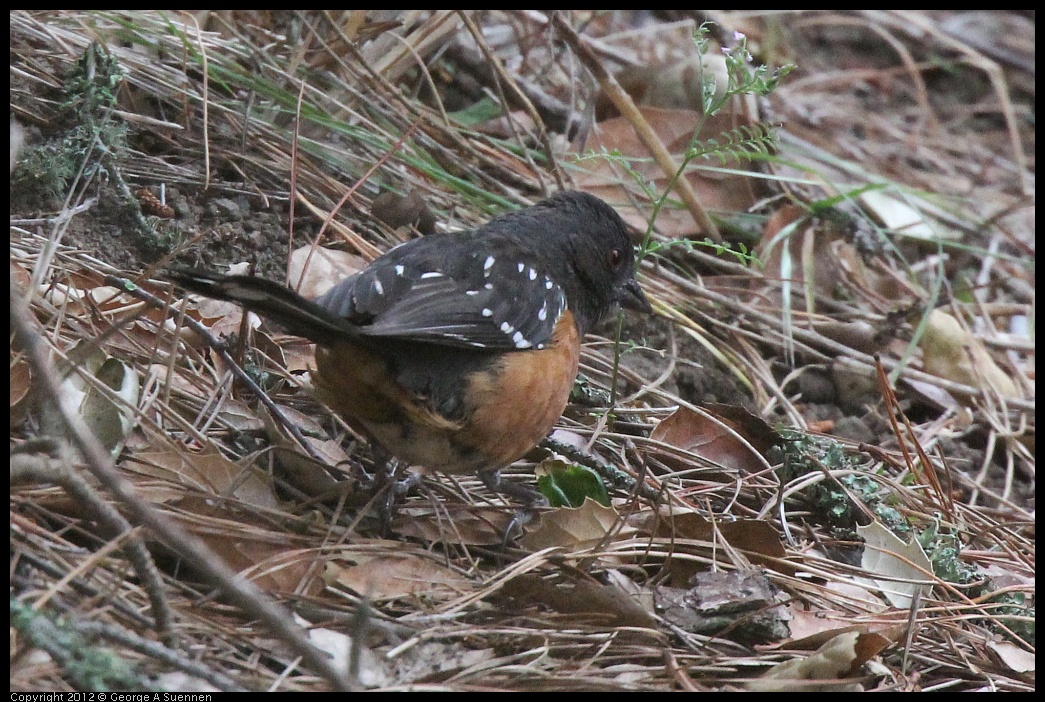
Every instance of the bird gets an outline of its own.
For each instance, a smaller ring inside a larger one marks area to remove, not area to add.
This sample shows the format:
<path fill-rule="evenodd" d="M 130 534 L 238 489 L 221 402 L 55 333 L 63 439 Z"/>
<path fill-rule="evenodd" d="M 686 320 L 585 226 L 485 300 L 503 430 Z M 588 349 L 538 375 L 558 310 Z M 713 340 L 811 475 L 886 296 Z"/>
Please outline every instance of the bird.
<path fill-rule="evenodd" d="M 526 454 L 548 435 L 563 413 L 578 372 L 582 339 L 599 320 L 622 307 L 648 314 L 653 310 L 635 277 L 635 257 L 625 222 L 610 205 L 589 193 L 566 190 L 530 207 L 509 211 L 470 231 L 432 233 L 397 245 L 313 301 L 276 282 L 255 276 L 216 274 L 193 268 L 171 267 L 166 276 L 192 293 L 240 304 L 290 332 L 316 343 L 316 365 L 313 380 L 319 399 L 394 459 L 452 475 L 477 475 L 496 492 L 507 492 L 498 472 Z"/>

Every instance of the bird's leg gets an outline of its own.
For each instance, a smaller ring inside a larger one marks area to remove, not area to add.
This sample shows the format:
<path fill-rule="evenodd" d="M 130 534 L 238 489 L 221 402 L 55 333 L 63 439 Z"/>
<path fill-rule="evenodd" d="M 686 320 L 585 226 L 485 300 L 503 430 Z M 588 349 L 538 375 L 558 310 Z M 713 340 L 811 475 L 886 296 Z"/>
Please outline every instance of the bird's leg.
<path fill-rule="evenodd" d="M 406 477 L 398 479 L 402 462 L 395 458 L 376 442 L 371 445 L 376 469 L 372 485 L 374 495 L 379 496 L 378 507 L 378 517 L 382 533 L 387 534 L 391 532 L 391 525 L 398 499 L 404 496 L 417 487 L 420 481 L 420 476 L 414 473 L 407 473 Z"/>
<path fill-rule="evenodd" d="M 502 551 L 506 550 L 509 543 L 522 536 L 522 527 L 533 518 L 534 508 L 548 506 L 548 501 L 539 491 L 517 482 L 509 480 L 502 480 L 499 468 L 481 470 L 478 474 L 484 485 L 493 492 L 507 496 L 524 504 L 523 508 L 515 511 L 512 519 L 506 527 L 502 544 Z"/>
<path fill-rule="evenodd" d="M 548 505 L 548 501 L 540 492 L 535 489 L 514 481 L 501 479 L 500 468 L 496 468 L 479 470 L 478 476 L 486 487 L 496 493 L 505 495 L 523 504 L 527 507 L 539 507 Z"/>

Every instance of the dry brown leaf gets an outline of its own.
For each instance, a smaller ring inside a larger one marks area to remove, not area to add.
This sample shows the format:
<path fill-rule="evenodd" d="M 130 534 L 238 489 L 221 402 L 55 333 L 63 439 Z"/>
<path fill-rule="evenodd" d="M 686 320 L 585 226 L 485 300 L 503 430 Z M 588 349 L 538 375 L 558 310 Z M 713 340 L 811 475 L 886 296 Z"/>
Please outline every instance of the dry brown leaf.
<path fill-rule="evenodd" d="M 307 547 L 302 537 L 289 533 L 272 531 L 270 525 L 242 511 L 236 514 L 234 521 L 225 507 L 197 497 L 187 497 L 179 506 L 192 518 L 182 518 L 184 526 L 200 539 L 231 568 L 269 592 L 312 596 L 319 595 L 324 582 L 316 575 L 315 563 L 321 558 L 320 551 Z"/>
<path fill-rule="evenodd" d="M 795 568 L 783 560 L 786 556 L 778 531 L 769 523 L 763 520 L 741 519 L 713 522 L 700 513 L 691 510 L 667 509 L 662 508 L 659 513 L 650 511 L 638 512 L 628 518 L 628 525 L 636 529 L 639 535 L 672 541 L 677 545 L 681 540 L 713 542 L 717 535 L 742 552 L 750 562 L 788 575 L 794 575 Z M 687 586 L 697 567 L 693 562 L 682 559 L 672 559 L 666 567 L 671 576 L 671 582 L 680 587 Z M 685 551 L 692 552 L 694 547 L 686 544 Z"/>
<path fill-rule="evenodd" d="M 586 497 L 584 504 L 577 508 L 560 508 L 541 515 L 536 529 L 527 533 L 519 542 L 533 551 L 538 551 L 553 547 L 561 548 L 569 552 L 576 552 L 594 548 L 603 543 L 620 518 L 619 512 L 612 507 L 605 507 Z"/>
<path fill-rule="evenodd" d="M 191 315 L 211 332 L 217 339 L 241 333 L 243 316 L 247 314 L 247 327 L 255 329 L 261 326 L 261 318 L 257 315 L 246 311 L 240 306 L 228 301 L 193 295 L 191 298 L 192 302 L 186 313 Z M 249 273 L 249 263 L 237 263 L 229 266 L 225 273 L 232 275 L 245 275 Z M 189 330 L 183 330 L 183 334 L 187 343 L 196 348 L 205 347 L 205 342 Z"/>
<path fill-rule="evenodd" d="M 870 355 L 881 351 L 881 344 L 878 337 L 879 330 L 866 321 L 843 322 L 828 319 L 826 320 L 813 320 L 812 326 L 815 331 L 829 339 L 843 344 L 853 349 Z"/>
<path fill-rule="evenodd" d="M 255 468 L 242 466 L 225 458 L 215 446 L 208 444 L 198 453 L 192 453 L 180 446 L 151 451 L 140 451 L 128 457 L 124 463 L 126 469 L 138 474 L 192 487 L 202 493 L 232 497 L 247 504 L 268 509 L 275 509 L 280 506 L 273 492 L 269 477 Z"/>
<path fill-rule="evenodd" d="M 311 414 L 285 404 L 277 404 L 279 410 L 288 421 L 306 435 L 317 436 L 325 436 L 326 430 L 318 418 Z"/>
<path fill-rule="evenodd" d="M 320 456 L 324 457 L 327 466 L 334 466 L 349 460 L 349 456 L 339 442 L 328 439 L 321 439 L 316 436 L 326 436 L 325 432 L 321 431 L 314 432 L 304 431 L 304 438 Z M 261 407 L 259 411 L 265 423 L 266 432 L 270 443 L 274 446 L 290 452 L 300 453 L 300 448 L 295 439 L 291 437 L 282 424 L 273 417 L 267 408 Z M 308 429 L 315 426 L 315 422 L 311 421 L 304 425 L 295 425 L 301 428 Z M 296 415 L 292 414 L 285 416 L 289 421 L 293 422 Z"/>
<path fill-rule="evenodd" d="M 890 623 L 888 615 L 877 615 L 873 623 L 853 624 L 853 616 L 851 612 L 834 611 L 812 611 L 802 604 L 792 603 L 789 607 L 790 615 L 791 639 L 778 647 L 790 650 L 815 650 L 837 636 L 848 633 L 867 634 L 876 634 L 893 643 L 899 641 L 906 631 L 908 614 L 904 612 L 894 612 L 896 619 Z"/>
<path fill-rule="evenodd" d="M 114 314 L 129 315 L 133 312 L 144 311 L 145 307 L 143 302 L 115 287 L 105 284 L 103 278 L 98 274 L 88 270 L 81 270 L 68 273 L 64 280 L 42 285 L 39 289 L 39 293 L 57 307 L 64 309 L 67 314 L 82 316 L 95 312 L 110 316 Z M 153 314 L 153 319 L 162 319 L 163 313 Z"/>
<path fill-rule="evenodd" d="M 311 387 L 311 371 L 316 367 L 315 356 L 315 345 L 303 339 L 288 342 L 282 346 L 285 362 L 285 369 L 291 376 L 296 378 L 300 384 L 306 387 Z"/>
<path fill-rule="evenodd" d="M 640 231 L 645 231 L 652 211 L 651 205 L 638 195 L 640 211 L 632 205 L 636 187 L 629 182 L 630 176 L 608 160 L 596 159 L 584 161 L 589 170 L 577 176 L 578 187 L 605 200 L 614 206 L 626 222 Z M 706 209 L 729 212 L 746 212 L 757 200 L 750 177 L 698 169 L 707 163 L 700 161 L 692 163 L 683 175 L 690 183 L 698 199 Z M 595 125 L 588 148 L 606 152 L 619 151 L 623 157 L 632 159 L 630 166 L 638 176 L 652 182 L 661 193 L 667 185 L 668 179 L 639 139 L 630 123 L 621 116 Z M 640 111 L 668 150 L 681 163 L 679 156 L 687 150 L 694 132 L 704 118 L 696 111 L 639 107 Z M 687 210 L 667 207 L 660 211 L 656 223 L 657 229 L 668 238 L 685 238 L 701 230 Z M 735 169 L 745 169 L 747 164 L 729 161 L 724 166 Z M 709 136 L 717 136 L 715 129 L 708 127 L 704 133 Z M 722 163 L 715 161 L 712 165 L 719 167 Z"/>
<path fill-rule="evenodd" d="M 391 191 L 387 191 L 375 198 L 371 206 L 371 216 L 384 223 L 394 230 L 415 228 L 423 235 L 434 233 L 436 229 L 436 220 L 421 192 L 413 188 L 405 197 Z"/>
<path fill-rule="evenodd" d="M 195 367 L 193 373 L 175 372 L 168 375 L 169 367 L 162 364 L 151 364 L 148 369 L 147 382 L 166 385 L 171 397 L 171 407 L 189 422 L 198 421 L 201 405 L 208 404 L 203 387 L 214 379 L 207 378 L 203 380 L 197 374 L 206 371 L 209 375 L 210 369 Z M 254 409 L 246 403 L 226 393 L 222 395 L 220 404 L 216 409 L 212 406 L 208 406 L 208 416 L 213 416 L 219 426 L 226 426 L 238 431 L 255 432 L 263 428 L 262 421 Z"/>
<path fill-rule="evenodd" d="M 10 383 L 10 401 L 9 405 L 10 413 L 10 426 L 14 427 L 22 423 L 28 415 L 30 404 L 27 400 L 31 386 L 32 374 L 30 367 L 25 357 L 12 351 L 9 371 Z"/>
<path fill-rule="evenodd" d="M 615 585 L 605 585 L 585 579 L 548 578 L 530 573 L 508 580 L 497 595 L 511 598 L 513 607 L 538 604 L 560 613 L 582 617 L 588 622 L 608 626 L 655 627 L 656 619 L 641 603 L 641 598 L 636 598 Z"/>
<path fill-rule="evenodd" d="M 379 602 L 396 599 L 421 598 L 430 603 L 452 599 L 472 590 L 474 586 L 467 578 L 427 557 L 421 557 L 413 554 L 368 556 L 354 553 L 349 556 L 355 563 L 349 565 L 334 561 L 328 563 L 324 579 L 330 584 L 337 583 L 372 601 Z"/>
<path fill-rule="evenodd" d="M 779 445 L 782 441 L 780 434 L 775 430 L 763 419 L 741 406 L 714 402 L 704 403 L 704 409 L 710 412 L 720 421 L 746 440 L 758 453 L 764 456 L 775 446 Z"/>
<path fill-rule="evenodd" d="M 314 452 L 324 460 L 319 461 L 304 452 L 267 410 L 262 410 L 268 439 L 272 446 L 279 477 L 308 497 L 335 502 L 343 497 L 350 500 L 349 504 L 355 504 L 360 501 L 352 498 L 368 499 L 372 495 L 357 494 L 359 487 L 356 482 L 348 480 L 338 481 L 330 472 L 331 467 L 350 464 L 350 456 L 338 441 L 320 439 L 308 433 L 304 433 L 304 438 Z M 292 414 L 288 419 L 294 421 Z"/>
<path fill-rule="evenodd" d="M 704 54 L 694 53 L 683 59 L 657 64 L 626 67 L 616 74 L 616 80 L 638 106 L 692 111 L 703 114 L 704 110 L 703 98 L 705 81 L 714 81 L 714 99 L 719 102 L 725 94 L 729 79 L 725 58 L 722 54 L 709 52 Z M 595 103 L 596 119 L 601 122 L 619 115 L 614 104 L 601 92 Z M 747 114 L 756 114 L 757 107 L 752 96 L 745 96 Z"/>
<path fill-rule="evenodd" d="M 404 507 L 398 510 L 392 525 L 392 531 L 397 534 L 435 543 L 439 542 L 469 545 L 498 546 L 502 544 L 514 518 L 512 514 L 503 510 L 468 507 L 456 510 L 453 505 L 446 505 L 437 510 L 427 507 Z"/>
<path fill-rule="evenodd" d="M 711 413 L 701 413 L 681 405 L 677 410 L 654 427 L 650 435 L 651 440 L 662 442 L 697 455 L 725 468 L 736 471 L 743 475 L 750 475 L 768 469 L 765 458 L 753 450 L 748 437 L 740 433 L 745 428 L 730 419 L 723 419 Z M 659 456 L 666 464 L 681 469 L 685 467 L 675 455 L 661 452 Z M 764 434 L 749 434 L 760 445 L 764 443 Z M 657 452 L 655 446 L 652 451 Z"/>
<path fill-rule="evenodd" d="M 290 253 L 288 265 L 288 285 L 304 297 L 311 299 L 318 297 L 343 280 L 366 267 L 367 263 L 362 257 L 342 251 L 311 246 L 303 246 Z"/>

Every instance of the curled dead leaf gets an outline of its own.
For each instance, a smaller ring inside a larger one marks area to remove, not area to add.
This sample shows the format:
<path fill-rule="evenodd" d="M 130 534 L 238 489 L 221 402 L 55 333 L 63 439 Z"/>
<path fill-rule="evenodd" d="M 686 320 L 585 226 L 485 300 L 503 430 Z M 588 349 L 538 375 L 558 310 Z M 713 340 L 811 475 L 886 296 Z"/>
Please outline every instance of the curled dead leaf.
<path fill-rule="evenodd" d="M 136 370 L 115 358 L 109 357 L 95 343 L 84 340 L 68 352 L 68 361 L 58 365 L 69 370 L 62 381 L 58 400 L 68 412 L 80 415 L 95 437 L 114 455 L 118 454 L 126 437 L 135 426 L 134 418 L 140 393 L 140 378 Z M 65 423 L 56 407 L 48 402 L 41 410 L 41 426 L 45 434 L 65 436 Z"/>
<path fill-rule="evenodd" d="M 891 643 L 889 639 L 877 633 L 863 633 L 852 631 L 834 637 L 809 656 L 790 660 L 775 666 L 758 680 L 746 684 L 747 689 L 760 692 L 783 691 L 835 691 L 852 689 L 856 682 L 846 683 L 843 679 L 852 677 L 858 673 L 861 666 Z"/>
<path fill-rule="evenodd" d="M 923 365 L 926 372 L 936 376 L 974 387 L 988 387 L 999 394 L 1011 397 L 1022 397 L 1018 387 L 1009 374 L 997 365 L 982 342 L 962 327 L 958 320 L 946 312 L 937 309 L 929 313 L 924 332 L 919 342 L 924 354 Z"/>

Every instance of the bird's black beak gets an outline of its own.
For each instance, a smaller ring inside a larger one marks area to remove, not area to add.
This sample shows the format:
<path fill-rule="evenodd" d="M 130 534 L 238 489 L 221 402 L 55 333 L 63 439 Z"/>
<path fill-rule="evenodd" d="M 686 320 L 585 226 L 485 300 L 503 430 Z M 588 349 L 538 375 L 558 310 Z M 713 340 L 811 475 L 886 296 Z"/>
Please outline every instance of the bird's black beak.
<path fill-rule="evenodd" d="M 618 290 L 618 300 L 622 307 L 647 314 L 653 314 L 653 309 L 636 280 L 633 278 L 625 282 Z"/>

